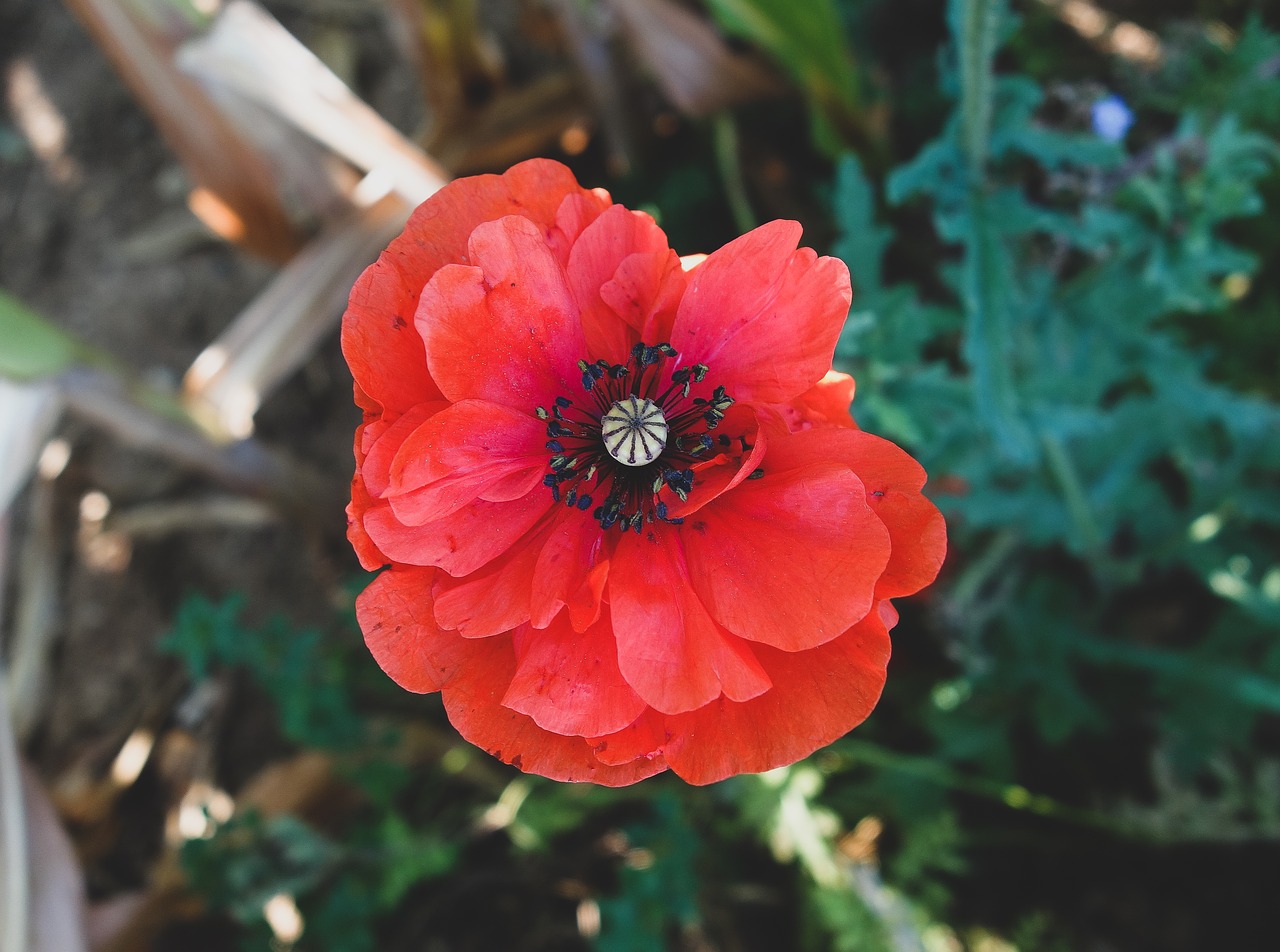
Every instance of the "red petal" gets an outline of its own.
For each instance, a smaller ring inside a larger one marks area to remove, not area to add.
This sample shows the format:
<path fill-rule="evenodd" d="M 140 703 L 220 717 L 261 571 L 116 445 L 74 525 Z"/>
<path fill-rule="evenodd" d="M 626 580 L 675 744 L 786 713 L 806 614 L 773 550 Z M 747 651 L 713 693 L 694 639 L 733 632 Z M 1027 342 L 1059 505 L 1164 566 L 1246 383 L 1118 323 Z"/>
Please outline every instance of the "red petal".
<path fill-rule="evenodd" d="M 410 526 L 441 518 L 479 498 L 501 503 L 531 494 L 540 484 L 547 460 L 545 425 L 532 414 L 482 400 L 467 400 L 454 404 L 429 418 L 405 438 L 392 463 L 387 496 L 398 519 Z"/>
<path fill-rule="evenodd" d="M 342 324 L 342 350 L 358 387 L 368 399 L 387 411 L 400 412 L 417 404 L 441 399 L 441 393 L 428 372 L 423 343 L 413 323 L 419 294 L 426 278 L 417 283 L 409 271 L 414 270 L 400 245 L 404 238 L 395 240 L 375 263 L 365 270 L 352 288 Z"/>
<path fill-rule="evenodd" d="M 834 463 L 787 469 L 785 455 L 771 443 L 762 478 L 745 482 L 697 512 L 682 528 L 695 589 L 714 618 L 732 633 L 791 652 L 811 648 L 842 633 L 871 610 L 875 585 L 889 560 L 889 533 L 867 504 L 862 484 L 847 467 Z M 794 436 L 779 441 L 785 446 Z"/>
<path fill-rule="evenodd" d="M 360 468 L 370 492 L 379 497 L 386 493 L 390 483 L 392 462 L 406 438 L 431 417 L 450 405 L 442 401 L 415 405 L 389 425 L 380 427 L 380 435 L 368 444 L 364 461 Z"/>
<path fill-rule="evenodd" d="M 735 434 L 734 441 L 714 456 L 696 463 L 691 467 L 695 474 L 694 488 L 686 501 L 682 501 L 668 488 L 663 489 L 661 497 L 667 506 L 669 518 L 686 518 L 747 479 L 759 467 L 767 452 L 767 440 L 753 408 L 740 404 L 735 404 L 729 408 L 719 430 Z M 746 442 L 749 450 L 743 451 L 739 437 Z"/>
<path fill-rule="evenodd" d="M 842 429 L 798 433 L 783 443 L 789 465 L 811 462 L 837 460 L 849 466 L 863 482 L 869 504 L 888 529 L 892 548 L 889 562 L 876 589 L 876 598 L 898 597 L 913 594 L 934 580 L 946 555 L 946 528 L 943 518 L 934 505 L 919 493 L 927 478 L 923 468 L 906 452 L 891 442 L 863 431 Z"/>
<path fill-rule="evenodd" d="M 536 493 L 521 499 L 498 503 L 481 500 L 463 507 L 445 518 L 420 525 L 407 526 L 398 520 L 388 504 L 376 505 L 368 511 L 364 520 L 365 529 L 378 548 L 394 562 L 425 566 L 438 566 L 457 578 L 468 575 L 506 551 L 527 533 L 550 508 L 551 500 Z"/>
<path fill-rule="evenodd" d="M 609 618 L 606 612 L 598 622 L 580 633 L 574 631 L 565 615 L 561 614 L 548 628 L 541 630 L 526 626 L 513 634 L 518 662 L 514 677 L 502 701 L 504 706 L 528 715 L 542 728 L 563 735 L 595 736 L 619 731 L 635 721 L 647 706 L 622 677 L 618 667 L 617 650 Z"/>
<path fill-rule="evenodd" d="M 944 519 L 934 504 L 920 494 L 888 491 L 881 497 L 871 497 L 872 508 L 888 528 L 892 545 L 890 561 L 876 588 L 876 597 L 885 599 L 914 594 L 932 582 L 940 570 L 946 555 L 946 528 Z"/>
<path fill-rule="evenodd" d="M 519 769 L 562 781 L 586 781 L 608 786 L 621 786 L 633 783 L 664 770 L 666 765 L 662 758 L 642 759 L 616 766 L 603 763 L 595 757 L 591 745 L 581 737 L 568 737 L 543 730 L 528 716 L 502 706 L 500 701 L 515 674 L 515 656 L 509 636 L 469 641 L 466 661 L 444 688 L 443 699 L 450 720 L 466 740 Z"/>
<path fill-rule="evenodd" d="M 381 668 L 401 687 L 418 694 L 438 691 L 451 677 L 460 660 L 458 636 L 441 630 L 433 617 L 431 591 L 436 572 L 430 569 L 394 568 L 381 573 L 356 599 L 356 616 L 370 651 Z"/>
<path fill-rule="evenodd" d="M 885 682 L 891 643 L 879 612 L 874 611 L 840 637 L 811 650 L 791 654 L 759 646 L 757 652 L 774 685 L 771 690 L 742 704 L 721 698 L 698 710 L 665 719 L 670 738 L 664 746 L 666 759 L 674 771 L 691 784 L 707 784 L 736 774 L 761 772 L 794 762 L 838 738 L 863 721 L 877 703 Z"/>
<path fill-rule="evenodd" d="M 661 300 L 665 275 L 673 269 L 681 274 L 677 257 L 670 249 L 666 236 L 649 215 L 612 205 L 582 232 L 571 251 L 567 268 L 568 281 L 581 315 L 588 352 L 593 359 L 604 359 L 612 363 L 625 363 L 631 348 L 640 339 L 650 315 Z"/>
<path fill-rule="evenodd" d="M 609 570 L 609 554 L 600 525 L 587 514 L 575 510 L 559 509 L 556 524 L 539 554 L 533 582 L 532 625 L 544 629 L 562 608 L 568 605 L 574 627 L 581 631 L 594 622 L 599 615 L 602 595 Z"/>
<path fill-rule="evenodd" d="M 646 702 L 664 714 L 693 710 L 724 694 L 742 700 L 768 690 L 769 682 L 748 645 L 716 625 L 690 585 L 689 574 L 679 547 L 680 537 L 674 527 L 655 527 L 642 536 L 626 534 L 619 543 L 608 585 L 620 668 L 627 681 Z"/>
<path fill-rule="evenodd" d="M 567 167 L 549 160 L 535 159 L 514 166 L 504 174 L 468 177 L 449 184 L 416 209 L 403 231 L 356 283 L 343 321 L 342 346 L 360 390 L 386 410 L 401 411 L 417 403 L 441 398 L 427 371 L 423 345 L 413 326 L 421 291 L 436 272 L 447 264 L 468 262 L 467 239 L 480 223 L 518 214 L 534 222 L 551 239 L 567 247 L 572 238 L 561 235 L 557 216 L 563 205 L 573 206 L 578 230 L 610 203 L 606 192 L 582 190 Z"/>
<path fill-rule="evenodd" d="M 816 426 L 832 426 L 844 428 L 857 428 L 849 410 L 855 394 L 855 380 L 847 374 L 831 370 L 815 386 L 795 399 L 791 406 L 792 413 L 788 421 L 792 430 L 806 429 Z"/>
<path fill-rule="evenodd" d="M 498 402 L 530 414 L 539 404 L 549 404 L 556 396 L 580 389 L 580 373 L 576 365 L 586 352 L 581 325 L 560 264 L 556 261 L 541 231 L 525 218 L 509 217 L 477 226 L 468 247 L 475 267 L 452 265 L 439 270 L 423 292 L 415 320 L 426 344 L 430 371 L 451 401 L 473 398 Z"/>
<path fill-rule="evenodd" d="M 347 520 L 347 537 L 352 546 L 362 567 L 370 571 L 386 565 L 390 560 L 379 549 L 369 536 L 364 525 L 365 515 L 374 504 L 374 500 L 366 490 L 362 477 L 357 473 L 352 480 L 351 489 L 351 502 L 346 506 Z"/>
<path fill-rule="evenodd" d="M 836 258 L 818 258 L 811 249 L 795 250 L 802 230 L 797 222 L 775 221 L 760 227 L 717 250 L 693 270 L 672 331 L 671 341 L 687 363 L 707 363 L 716 382 L 725 386 L 730 395 L 739 401 L 786 402 L 809 390 L 830 368 L 835 345 L 852 297 L 847 267 Z"/>
<path fill-rule="evenodd" d="M 511 630 L 529 621 L 534 571 L 540 548 L 537 539 L 547 534 L 540 526 L 487 565 L 461 579 L 454 579 L 442 573 L 438 576 L 434 592 L 436 621 L 445 629 L 455 629 L 465 638 L 487 637 Z"/>
<path fill-rule="evenodd" d="M 589 739 L 597 758 L 606 764 L 626 764 L 641 758 L 652 759 L 661 757 L 663 748 L 669 737 L 666 727 L 666 716 L 649 709 L 634 722 L 622 730 L 608 735 Z"/>

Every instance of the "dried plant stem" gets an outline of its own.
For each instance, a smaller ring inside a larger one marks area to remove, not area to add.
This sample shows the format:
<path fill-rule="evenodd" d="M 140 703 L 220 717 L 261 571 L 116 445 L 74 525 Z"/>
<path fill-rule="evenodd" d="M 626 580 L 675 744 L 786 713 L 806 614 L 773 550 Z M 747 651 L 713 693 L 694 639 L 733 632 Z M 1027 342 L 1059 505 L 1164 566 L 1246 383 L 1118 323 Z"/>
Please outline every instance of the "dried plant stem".
<path fill-rule="evenodd" d="M 271 114 L 291 124 L 366 173 L 376 171 L 411 205 L 416 206 L 444 185 L 450 176 L 358 97 L 334 73 L 262 9 L 246 0 L 231 0 L 206 35 L 183 45 L 176 58 L 181 70 L 226 93 L 232 93 L 266 108 Z"/>
<path fill-rule="evenodd" d="M 286 260 L 299 246 L 299 237 L 281 202 L 273 175 L 262 154 L 195 82 L 175 68 L 173 56 L 174 39 L 166 36 L 127 0 L 66 0 L 148 112 L 194 179 L 233 211 L 243 226 L 242 240 L 257 252 L 276 260 Z"/>
<path fill-rule="evenodd" d="M 334 329 L 343 310 L 352 283 L 403 226 L 411 209 L 399 195 L 389 195 L 369 208 L 361 209 L 330 227 L 298 254 L 197 359 L 184 380 L 185 400 L 193 415 L 214 432 L 227 437 L 246 437 L 252 432 L 252 418 L 262 401 L 313 354 L 322 339 Z"/>
<path fill-rule="evenodd" d="M 9 647 L 9 667 L 5 678 L 9 692 L 13 732 L 21 740 L 27 740 L 38 721 L 42 702 L 48 698 L 45 689 L 49 675 L 49 645 L 60 588 L 58 534 L 55 527 L 53 486 L 50 480 L 38 475 L 29 493 L 30 523 L 22 542 L 21 556 L 15 569 L 17 580 L 12 635 Z"/>
<path fill-rule="evenodd" d="M 28 952 L 28 916 L 30 904 L 29 861 L 26 825 L 25 804 L 17 746 L 11 723 L 6 678 L 0 676 L 0 952 Z"/>
<path fill-rule="evenodd" d="M 251 439 L 220 445 L 196 427 L 176 400 L 166 394 L 136 386 L 130 387 L 116 375 L 88 367 L 74 367 L 58 378 L 70 411 L 111 432 L 121 443 L 151 452 L 198 471 L 231 489 L 269 499 L 289 515 L 314 521 L 332 521 L 333 513 L 341 510 L 341 493 L 328 479 Z"/>

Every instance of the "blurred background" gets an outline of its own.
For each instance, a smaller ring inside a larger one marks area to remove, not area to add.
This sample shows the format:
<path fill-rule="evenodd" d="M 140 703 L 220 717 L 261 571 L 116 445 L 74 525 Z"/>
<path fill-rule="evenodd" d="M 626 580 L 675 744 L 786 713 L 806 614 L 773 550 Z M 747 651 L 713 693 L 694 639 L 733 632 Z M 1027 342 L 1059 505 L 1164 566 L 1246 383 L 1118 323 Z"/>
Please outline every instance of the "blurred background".
<path fill-rule="evenodd" d="M 1274 949 L 1280 864 L 1280 84 L 1280 9 L 1235 0 L 267 0 L 0 0 L 0 952 L 104 950 L 470 950 L 983 952 Z M 452 176 L 495 170 L 532 155 L 551 156 L 658 219 L 681 254 L 707 251 L 769 218 L 802 220 L 807 244 L 848 261 L 856 293 L 836 362 L 858 379 L 855 419 L 921 459 L 953 539 L 940 582 L 901 607 L 887 692 L 867 724 L 800 765 L 695 790 L 666 775 L 622 791 L 560 785 L 516 773 L 459 741 L 436 700 L 399 692 L 367 657 L 351 609 L 366 580 L 342 537 L 355 409 L 335 330 L 348 287 L 418 203 Z"/>

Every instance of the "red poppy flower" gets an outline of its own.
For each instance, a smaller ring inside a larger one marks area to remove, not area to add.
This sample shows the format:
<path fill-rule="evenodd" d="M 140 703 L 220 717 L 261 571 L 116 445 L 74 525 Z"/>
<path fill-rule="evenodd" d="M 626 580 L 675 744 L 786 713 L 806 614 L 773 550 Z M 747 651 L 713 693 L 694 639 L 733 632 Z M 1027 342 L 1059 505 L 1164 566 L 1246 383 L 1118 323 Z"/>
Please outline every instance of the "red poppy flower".
<path fill-rule="evenodd" d="M 920 493 L 926 474 L 901 448 L 858 429 L 849 414 L 853 380 L 830 372 L 833 349 L 852 296 L 845 264 L 798 246 L 800 225 L 783 221 L 766 224 L 697 262 L 679 259 L 651 217 L 613 204 L 605 192 L 580 188 L 566 167 L 534 159 L 505 173 L 457 180 L 426 202 L 354 288 L 344 320 L 342 342 L 365 418 L 356 435 L 349 536 L 365 568 L 388 566 L 359 598 L 356 611 L 370 650 L 389 676 L 411 692 L 442 692 L 447 715 L 465 738 L 520 769 L 556 778 L 622 786 L 669 768 L 696 784 L 791 763 L 843 734 L 867 717 L 883 689 L 895 613 L 888 599 L 913 593 L 934 579 L 945 553 L 945 527 L 937 510 Z"/>

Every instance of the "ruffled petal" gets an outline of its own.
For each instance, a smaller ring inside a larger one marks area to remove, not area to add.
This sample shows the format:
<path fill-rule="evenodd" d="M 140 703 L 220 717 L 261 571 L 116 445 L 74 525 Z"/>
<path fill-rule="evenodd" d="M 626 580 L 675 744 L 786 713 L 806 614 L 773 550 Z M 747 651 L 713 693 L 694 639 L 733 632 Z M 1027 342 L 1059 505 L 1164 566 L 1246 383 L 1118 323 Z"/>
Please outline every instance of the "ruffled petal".
<path fill-rule="evenodd" d="M 788 466 L 837 461 L 848 466 L 863 483 L 868 504 L 887 528 L 891 543 L 890 559 L 876 589 L 877 599 L 910 595 L 927 585 L 937 576 L 946 555 L 946 530 L 944 518 L 934 505 L 919 493 L 927 479 L 924 469 L 910 455 L 890 441 L 856 429 L 829 430 L 801 432 L 774 444 Z"/>
<path fill-rule="evenodd" d="M 774 685 L 770 691 L 743 703 L 721 698 L 699 709 L 665 719 L 669 736 L 662 747 L 672 769 L 690 784 L 708 784 L 736 774 L 761 772 L 794 762 L 842 736 L 865 719 L 877 703 L 885 683 L 891 642 L 879 611 L 871 611 L 862 621 L 835 639 L 811 650 L 793 653 L 758 647 L 757 652 Z"/>
<path fill-rule="evenodd" d="M 501 700 L 515 673 L 516 661 L 510 636 L 467 641 L 468 650 L 465 662 L 443 688 L 444 705 L 450 721 L 464 738 L 518 769 L 561 781 L 584 781 L 609 786 L 628 785 L 665 770 L 666 764 L 661 757 L 637 759 L 629 763 L 616 765 L 605 764 L 596 758 L 590 744 L 583 737 L 559 735 L 540 728 L 531 717 L 501 705 Z"/>
<path fill-rule="evenodd" d="M 436 570 L 398 567 L 382 572 L 356 599 L 356 616 L 370 651 L 383 671 L 404 689 L 418 693 L 429 693 L 439 690 L 452 676 L 461 660 L 457 636 L 437 627 L 432 610 L 432 590 Z"/>
<path fill-rule="evenodd" d="M 452 405 L 426 420 L 404 439 L 390 467 L 390 478 L 386 494 L 398 519 L 411 525 L 442 518 L 478 498 L 502 503 L 528 495 L 540 484 L 547 459 L 545 425 L 532 414 L 482 400 L 467 400 Z"/>
<path fill-rule="evenodd" d="M 602 597 L 610 567 L 610 549 L 598 522 L 580 511 L 560 508 L 553 528 L 539 552 L 534 576 L 531 619 L 534 627 L 545 628 L 563 607 L 567 606 L 573 627 L 580 632 L 599 618 Z"/>
<path fill-rule="evenodd" d="M 850 375 L 831 370 L 813 387 L 793 400 L 788 417 L 790 429 L 797 430 L 823 426 L 831 426 L 845 428 L 857 428 L 850 411 L 855 392 L 855 380 Z"/>
<path fill-rule="evenodd" d="M 367 487 L 372 494 L 378 496 L 385 494 L 390 484 L 392 463 L 404 442 L 415 430 L 434 415 L 450 405 L 443 401 L 434 401 L 413 406 L 392 423 L 366 427 L 366 431 L 377 432 L 377 437 L 367 442 L 366 454 L 360 468 Z"/>
<path fill-rule="evenodd" d="M 699 708 L 722 695 L 739 699 L 751 698 L 769 689 L 769 681 L 749 645 L 723 630 L 711 617 L 692 589 L 675 527 L 654 527 L 643 536 L 627 534 L 619 541 L 608 588 L 620 666 L 624 678 L 648 704 L 664 713 L 677 713 Z"/>
<path fill-rule="evenodd" d="M 769 465 L 776 456 L 772 444 L 760 479 L 749 480 L 702 509 L 681 527 L 690 565 L 698 567 L 692 584 L 713 617 L 733 634 L 788 651 L 806 650 L 836 637 L 871 610 L 875 585 L 889 560 L 889 533 L 868 505 L 861 481 L 846 467 L 835 462 L 792 469 Z"/>
<path fill-rule="evenodd" d="M 416 325 L 423 338 L 432 375 L 450 400 L 481 399 L 495 402 L 529 413 L 539 404 L 549 404 L 555 397 L 581 388 L 577 362 L 587 353 L 582 327 L 562 269 L 537 226 L 523 218 L 509 217 L 479 225 L 471 236 L 469 251 L 474 267 L 450 265 L 437 272 L 423 292 L 416 315 Z"/>
<path fill-rule="evenodd" d="M 547 531 L 539 526 L 501 555 L 478 570 L 458 579 L 439 573 L 434 590 L 435 614 L 437 622 L 442 628 L 455 630 L 465 638 L 483 638 L 509 631 L 528 622 L 530 617 L 534 570 L 539 550 L 538 543 L 529 540 L 544 537 Z"/>
<path fill-rule="evenodd" d="M 810 249 L 796 249 L 802 230 L 797 222 L 777 221 L 763 225 L 714 252 L 691 272 L 689 286 L 681 302 L 670 339 L 687 363 L 700 362 L 710 366 L 713 378 L 739 401 L 786 402 L 809 390 L 830 369 L 834 348 L 852 298 L 847 267 L 839 259 L 818 256 Z"/>
<path fill-rule="evenodd" d="M 579 230 L 611 203 L 606 192 L 582 189 L 566 167 L 550 160 L 534 159 L 514 166 L 504 174 L 468 177 L 448 184 L 414 211 L 404 230 L 355 284 L 343 322 L 342 347 L 360 391 L 387 411 L 402 411 L 417 403 L 440 399 L 440 392 L 427 372 L 423 343 L 413 326 L 420 293 L 437 270 L 451 263 L 467 263 L 467 240 L 479 224 L 509 215 L 520 215 L 534 222 L 548 237 L 566 247 Z M 574 206 L 574 236 L 562 237 L 557 215 L 566 203 Z"/>
<path fill-rule="evenodd" d="M 641 339 L 656 309 L 671 309 L 685 283 L 676 255 L 669 247 L 667 238 L 650 216 L 613 205 L 586 227 L 571 250 L 567 270 L 569 285 L 580 311 L 589 358 L 624 364 L 633 345 Z M 669 274 L 680 276 L 668 281 Z"/>
<path fill-rule="evenodd" d="M 364 527 L 371 540 L 391 561 L 413 565 L 440 567 L 455 577 L 468 575 L 505 552 L 534 526 L 550 507 L 550 499 L 537 493 L 508 502 L 477 501 L 461 508 L 442 519 L 411 526 L 403 524 L 385 502 L 374 506 L 365 514 Z"/>
<path fill-rule="evenodd" d="M 563 735 L 593 736 L 617 732 L 635 721 L 646 708 L 645 702 L 630 687 L 619 672 L 616 644 L 607 612 L 596 623 L 580 633 L 574 631 L 563 613 L 543 631 L 527 626 L 513 633 L 518 666 L 501 704 L 529 716 L 542 728 Z"/>

